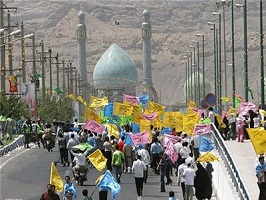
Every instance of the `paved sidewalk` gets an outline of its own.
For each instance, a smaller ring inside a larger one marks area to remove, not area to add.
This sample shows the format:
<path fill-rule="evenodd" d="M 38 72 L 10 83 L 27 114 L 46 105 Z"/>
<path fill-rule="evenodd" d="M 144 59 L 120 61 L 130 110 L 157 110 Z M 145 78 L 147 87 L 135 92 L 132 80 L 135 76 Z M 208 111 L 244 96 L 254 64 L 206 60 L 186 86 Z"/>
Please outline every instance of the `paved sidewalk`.
<path fill-rule="evenodd" d="M 241 176 L 244 181 L 244 183 L 247 187 L 250 194 L 252 200 L 258 199 L 259 190 L 257 184 L 257 180 L 255 175 L 254 164 L 256 158 L 256 154 L 252 144 L 250 140 L 245 140 L 242 144 L 241 142 L 237 142 L 237 140 L 233 140 L 235 141 L 225 141 L 225 143 L 235 162 Z"/>

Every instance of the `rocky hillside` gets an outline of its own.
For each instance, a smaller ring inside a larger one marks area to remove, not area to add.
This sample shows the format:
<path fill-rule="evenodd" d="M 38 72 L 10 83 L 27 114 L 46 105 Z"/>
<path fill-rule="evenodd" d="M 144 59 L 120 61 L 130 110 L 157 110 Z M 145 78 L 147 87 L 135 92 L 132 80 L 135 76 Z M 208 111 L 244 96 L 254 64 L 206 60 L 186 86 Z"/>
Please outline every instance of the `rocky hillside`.
<path fill-rule="evenodd" d="M 36 42 L 44 41 L 46 52 L 50 46 L 54 54 L 58 52 L 60 59 L 64 58 L 73 61 L 73 65 L 78 64 L 77 55 L 77 51 L 76 28 L 78 21 L 77 15 L 81 7 L 86 14 L 85 16 L 88 36 L 87 43 L 87 64 L 90 72 L 89 79 L 91 83 L 93 69 L 98 60 L 104 52 L 112 43 L 116 43 L 122 47 L 136 64 L 139 72 L 139 80 L 142 81 L 142 51 L 141 24 L 143 21 L 142 11 L 146 8 L 151 12 L 152 35 L 152 58 L 153 80 L 154 86 L 162 104 L 174 104 L 184 100 L 183 87 L 185 80 L 185 65 L 182 64 L 181 55 L 185 55 L 193 40 L 199 40 L 201 49 L 201 39 L 196 37 L 197 32 L 205 36 L 205 61 L 206 77 L 213 86 L 214 81 L 213 60 L 213 33 L 207 23 L 209 21 L 218 23 L 218 17 L 212 15 L 212 12 L 219 11 L 222 13 L 222 8 L 218 8 L 213 0 L 139 0 L 92 0 L 88 1 L 68 0 L 12 0 L 14 1 L 3 2 L 8 6 L 15 6 L 19 9 L 15 12 L 11 11 L 11 20 L 14 24 L 23 21 L 25 29 L 25 34 L 33 32 L 36 34 Z M 259 75 L 260 73 L 259 34 L 259 0 L 255 0 L 248 4 L 248 40 L 249 84 L 254 93 L 256 101 L 259 97 L 260 89 Z M 235 8 L 235 41 L 236 73 L 237 93 L 243 94 L 243 86 L 244 82 L 243 69 L 243 13 L 241 8 Z M 231 7 L 225 7 L 226 29 L 226 39 L 227 63 L 231 63 Z M 231 94 L 231 69 L 229 65 L 227 69 L 228 94 Z M 13 49 L 18 52 L 14 62 L 20 62 L 19 50 Z M 49 79 L 48 66 L 47 68 L 47 83 Z M 235 0 L 235 3 L 242 3 L 242 0 Z M 200 64 L 202 61 L 202 53 L 200 53 Z M 118 21 L 120 25 L 115 25 L 114 21 Z M 264 30 L 266 30 L 266 23 L 264 23 Z M 264 7 L 264 18 L 265 16 L 265 5 Z M 31 52 L 29 48 L 27 55 Z M 18 48 L 20 44 L 16 44 Z"/>

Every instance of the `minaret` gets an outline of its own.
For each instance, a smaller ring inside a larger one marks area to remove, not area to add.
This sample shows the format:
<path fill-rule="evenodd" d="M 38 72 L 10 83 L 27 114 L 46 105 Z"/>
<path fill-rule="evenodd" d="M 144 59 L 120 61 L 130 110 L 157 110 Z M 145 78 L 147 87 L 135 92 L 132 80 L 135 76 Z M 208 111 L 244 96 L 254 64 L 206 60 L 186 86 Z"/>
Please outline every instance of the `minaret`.
<path fill-rule="evenodd" d="M 87 84 L 87 77 L 86 58 L 86 47 L 87 31 L 85 23 L 85 13 L 82 11 L 81 10 L 78 14 L 79 23 L 76 30 L 78 43 L 78 61 L 79 63 L 78 70 L 83 83 L 85 83 L 85 87 Z M 83 93 L 86 89 L 87 88 L 82 88 L 82 94 L 83 98 L 86 98 L 86 94 L 84 93 Z"/>
<path fill-rule="evenodd" d="M 150 17 L 150 13 L 146 8 L 142 13 L 144 17 L 144 21 L 142 24 L 142 29 L 143 47 L 143 83 L 148 85 L 151 86 L 152 86 L 152 79 L 151 60 L 151 42 L 150 44 L 151 36 L 151 32 Z"/>

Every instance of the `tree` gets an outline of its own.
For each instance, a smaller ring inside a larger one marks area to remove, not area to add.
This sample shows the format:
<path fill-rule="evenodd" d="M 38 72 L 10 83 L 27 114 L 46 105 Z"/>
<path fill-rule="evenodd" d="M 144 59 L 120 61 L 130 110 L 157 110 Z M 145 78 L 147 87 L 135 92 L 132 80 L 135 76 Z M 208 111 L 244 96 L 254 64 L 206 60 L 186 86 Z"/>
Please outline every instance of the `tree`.
<path fill-rule="evenodd" d="M 38 101 L 38 106 L 37 110 L 38 116 L 39 117 L 46 122 L 50 122 L 50 123 L 55 119 L 58 121 L 64 121 L 71 120 L 73 116 L 74 112 L 73 107 L 72 109 L 71 101 L 66 97 L 62 98 L 51 96 L 49 99 L 48 97 L 45 103 L 39 102 Z"/>
<path fill-rule="evenodd" d="M 30 112 L 26 107 L 20 96 L 12 95 L 5 95 L 2 93 L 0 93 L 0 115 L 8 116 L 11 115 L 15 120 L 21 119 L 22 115 L 24 118 L 28 118 L 30 116 Z"/>

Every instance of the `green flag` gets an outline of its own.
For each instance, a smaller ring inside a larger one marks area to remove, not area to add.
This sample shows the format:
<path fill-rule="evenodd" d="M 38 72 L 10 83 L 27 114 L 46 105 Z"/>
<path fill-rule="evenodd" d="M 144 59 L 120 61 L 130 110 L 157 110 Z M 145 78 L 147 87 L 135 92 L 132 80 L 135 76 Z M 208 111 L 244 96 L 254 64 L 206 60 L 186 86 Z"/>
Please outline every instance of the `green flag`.
<path fill-rule="evenodd" d="M 241 99 L 237 97 L 235 99 L 235 109 L 238 109 L 239 104 L 241 101 Z"/>
<path fill-rule="evenodd" d="M 88 149 L 89 149 L 89 150 L 93 148 L 92 146 L 87 143 L 83 143 L 79 144 L 75 146 L 74 146 L 71 148 L 82 150 L 80 151 L 84 151 Z"/>
<path fill-rule="evenodd" d="M 42 76 L 40 74 L 36 74 L 35 77 L 36 80 L 40 80 L 38 79 Z"/>
<path fill-rule="evenodd" d="M 120 23 L 121 22 L 115 21 L 115 25 L 119 25 Z"/>
<path fill-rule="evenodd" d="M 63 92 L 60 87 L 58 87 L 53 90 L 58 94 L 63 94 Z"/>

